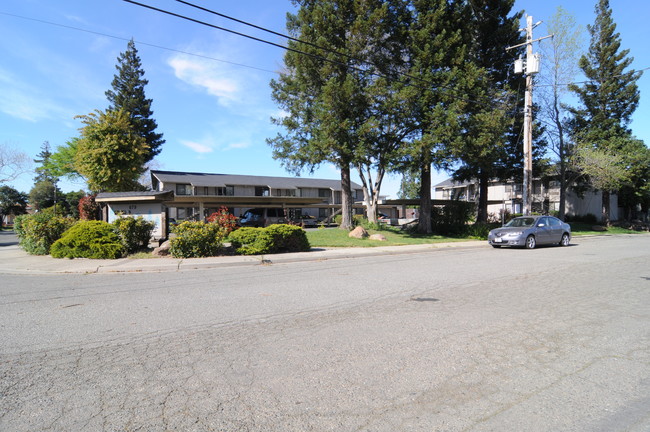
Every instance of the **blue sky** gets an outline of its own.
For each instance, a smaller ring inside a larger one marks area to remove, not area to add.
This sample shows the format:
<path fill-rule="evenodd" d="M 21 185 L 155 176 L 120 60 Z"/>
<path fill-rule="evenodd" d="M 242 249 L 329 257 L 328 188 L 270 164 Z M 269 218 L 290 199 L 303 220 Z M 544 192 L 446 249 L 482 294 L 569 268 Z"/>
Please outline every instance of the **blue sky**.
<path fill-rule="evenodd" d="M 222 173 L 288 176 L 279 161 L 273 160 L 266 139 L 278 133 L 269 119 L 280 112 L 270 97 L 269 82 L 282 67 L 282 49 L 149 10 L 118 0 L 94 1 L 80 0 L 4 0 L 0 7 L 0 144 L 19 149 L 33 159 L 46 140 L 54 149 L 79 133 L 80 122 L 73 117 L 108 107 L 104 92 L 110 88 L 118 55 L 125 50 L 128 39 L 134 38 L 149 83 L 145 92 L 153 101 L 154 116 L 166 141 L 155 163 L 155 169 Z M 636 70 L 650 67 L 649 31 L 650 2 L 634 0 L 610 0 L 622 40 L 622 48 L 630 48 Z M 290 0 L 242 0 L 237 2 L 193 0 L 198 4 L 224 14 L 285 34 L 285 14 L 293 9 Z M 559 4 L 575 15 L 581 25 L 593 23 L 595 0 L 517 0 L 514 10 L 526 10 L 536 21 L 550 18 Z M 151 5 L 282 44 L 282 39 L 188 7 L 173 0 L 141 0 Z M 632 128 L 637 137 L 650 144 L 650 70 L 639 80 L 641 103 L 634 117 Z M 395 198 L 399 188 L 399 176 L 388 176 L 381 192 Z M 9 184 L 27 193 L 34 183 L 31 171 Z M 313 177 L 339 179 L 336 168 L 324 165 Z M 84 189 L 84 183 L 61 182 L 63 191 Z M 543 24 L 535 30 L 535 37 L 547 35 Z M 447 178 L 444 172 L 434 177 L 434 184 Z"/>

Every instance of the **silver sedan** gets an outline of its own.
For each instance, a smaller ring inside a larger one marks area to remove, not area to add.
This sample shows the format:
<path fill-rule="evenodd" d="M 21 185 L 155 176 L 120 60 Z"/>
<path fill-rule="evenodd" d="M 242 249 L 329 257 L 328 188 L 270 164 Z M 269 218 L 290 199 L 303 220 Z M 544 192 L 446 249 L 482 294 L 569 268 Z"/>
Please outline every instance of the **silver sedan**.
<path fill-rule="evenodd" d="M 513 219 L 502 227 L 490 231 L 488 235 L 488 243 L 492 246 L 496 248 L 503 246 L 525 247 L 528 249 L 534 249 L 537 245 L 548 244 L 555 244 L 563 246 L 569 246 L 571 238 L 571 227 L 567 224 L 556 218 L 551 216 L 521 216 Z"/>

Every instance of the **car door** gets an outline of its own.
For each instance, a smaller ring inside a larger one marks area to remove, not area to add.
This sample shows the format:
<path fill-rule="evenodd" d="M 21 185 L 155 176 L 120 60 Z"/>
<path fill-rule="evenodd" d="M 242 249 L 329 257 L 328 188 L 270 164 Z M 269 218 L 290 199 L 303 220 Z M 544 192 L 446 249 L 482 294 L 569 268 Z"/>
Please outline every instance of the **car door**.
<path fill-rule="evenodd" d="M 536 222 L 536 226 L 535 230 L 536 234 L 536 240 L 538 244 L 547 244 L 551 242 L 551 230 L 549 226 L 549 221 L 547 217 L 541 217 Z"/>
<path fill-rule="evenodd" d="M 562 226 L 562 222 L 558 219 L 553 217 L 548 217 L 549 223 L 549 241 L 552 243 L 558 243 L 561 241 L 562 235 L 564 231 Z"/>

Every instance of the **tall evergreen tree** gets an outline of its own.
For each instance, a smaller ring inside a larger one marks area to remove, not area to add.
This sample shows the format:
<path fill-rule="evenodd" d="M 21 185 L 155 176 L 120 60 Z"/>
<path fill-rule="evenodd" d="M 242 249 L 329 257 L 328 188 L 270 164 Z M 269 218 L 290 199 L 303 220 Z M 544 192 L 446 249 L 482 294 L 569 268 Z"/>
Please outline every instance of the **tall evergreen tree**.
<path fill-rule="evenodd" d="M 152 99 L 147 99 L 145 95 L 145 87 L 148 83 L 144 76 L 140 57 L 132 39 L 127 46 L 127 50 L 118 56 L 117 73 L 114 77 L 112 83 L 112 89 L 105 92 L 107 98 L 110 104 L 107 111 L 115 111 L 122 110 L 128 113 L 137 133 L 146 140 L 149 149 L 144 161 L 146 164 L 162 151 L 161 145 L 165 142 L 161 133 L 156 133 L 157 123 L 152 117 L 153 113 L 151 109 Z"/>
<path fill-rule="evenodd" d="M 51 158 L 53 154 L 50 149 L 50 144 L 46 141 L 41 145 L 41 150 L 34 161 L 36 163 L 40 165 L 35 168 L 36 174 L 34 179 L 35 183 L 43 181 L 49 181 L 53 183 L 56 183 L 57 178 L 52 171 L 50 167 L 51 165 Z"/>
<path fill-rule="evenodd" d="M 580 58 L 579 65 L 588 81 L 581 86 L 573 85 L 569 88 L 575 92 L 581 103 L 580 107 L 572 110 L 574 117 L 573 126 L 574 136 L 579 145 L 596 150 L 601 154 L 616 154 L 630 147 L 629 142 L 632 138 L 632 131 L 628 128 L 631 118 L 639 103 L 639 90 L 636 82 L 642 74 L 634 70 L 626 71 L 633 61 L 628 49 L 621 50 L 621 39 L 612 16 L 609 0 L 599 0 L 595 7 L 596 18 L 594 24 L 587 27 L 591 37 L 588 53 Z M 604 188 L 602 192 L 602 219 L 605 224 L 610 222 L 610 189 Z"/>
<path fill-rule="evenodd" d="M 431 171 L 433 166 L 440 167 L 450 155 L 451 143 L 461 136 L 459 122 L 465 107 L 465 92 L 459 87 L 473 72 L 467 62 L 467 47 L 462 36 L 463 2 L 447 0 L 415 0 L 413 4 L 412 11 L 413 15 L 409 28 L 408 58 L 410 63 L 409 75 L 412 79 L 409 87 L 405 90 L 407 103 L 404 108 L 410 113 L 416 135 L 409 146 L 403 149 L 403 161 L 401 170 L 419 174 L 420 215 L 417 228 L 420 233 L 427 234 L 432 232 L 431 217 L 432 213 L 431 194 Z"/>
<path fill-rule="evenodd" d="M 273 147 L 274 158 L 281 159 L 284 166 L 297 173 L 306 168 L 312 170 L 321 163 L 330 162 L 340 170 L 342 187 L 342 229 L 352 228 L 351 167 L 357 167 L 361 174 L 366 167 L 384 165 L 382 156 L 394 148 L 402 136 L 393 129 L 382 129 L 398 110 L 393 98 L 393 94 L 378 77 L 394 64 L 386 59 L 399 60 L 399 44 L 394 43 L 396 15 L 403 6 L 403 2 L 374 0 L 363 2 L 351 0 L 325 0 L 321 1 L 297 0 L 298 14 L 288 16 L 287 27 L 291 36 L 304 42 L 289 41 L 289 50 L 284 56 L 285 70 L 278 79 L 271 82 L 272 97 L 289 115 L 273 120 L 285 130 L 267 142 Z M 368 177 L 366 192 L 379 192 Z M 381 181 L 381 172 L 375 182 Z"/>
<path fill-rule="evenodd" d="M 522 13 L 511 13 L 515 0 L 475 0 L 467 3 L 466 29 L 463 33 L 468 47 L 468 61 L 481 73 L 472 77 L 466 82 L 466 93 L 473 102 L 466 105 L 466 115 L 463 119 L 463 138 L 453 148 L 453 157 L 448 167 L 453 170 L 453 177 L 457 180 L 479 180 L 477 222 L 487 222 L 488 188 L 490 181 L 497 179 L 519 179 L 523 170 L 523 150 L 521 142 L 523 123 L 523 117 L 520 112 L 523 105 L 525 83 L 522 76 L 512 74 L 513 52 L 506 51 L 507 47 L 522 43 L 526 40 L 518 28 Z"/>

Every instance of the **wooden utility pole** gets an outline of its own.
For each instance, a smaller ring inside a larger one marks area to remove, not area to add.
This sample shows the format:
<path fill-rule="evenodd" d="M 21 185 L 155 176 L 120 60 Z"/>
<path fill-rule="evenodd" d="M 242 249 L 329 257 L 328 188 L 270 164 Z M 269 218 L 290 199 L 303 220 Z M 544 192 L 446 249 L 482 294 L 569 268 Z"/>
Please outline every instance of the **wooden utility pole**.
<path fill-rule="evenodd" d="M 506 48 L 509 50 L 526 45 L 526 60 L 520 59 L 515 61 L 515 73 L 526 73 L 526 84 L 524 106 L 524 120 L 523 143 L 524 166 L 523 179 L 523 204 L 522 213 L 525 215 L 530 215 L 532 210 L 532 149 L 533 91 L 533 76 L 539 72 L 540 68 L 540 55 L 533 53 L 533 43 L 552 36 L 547 36 L 533 40 L 533 29 L 542 23 L 540 22 L 533 24 L 533 17 L 526 15 L 526 28 L 519 30 L 526 32 L 526 42 L 518 45 Z"/>

